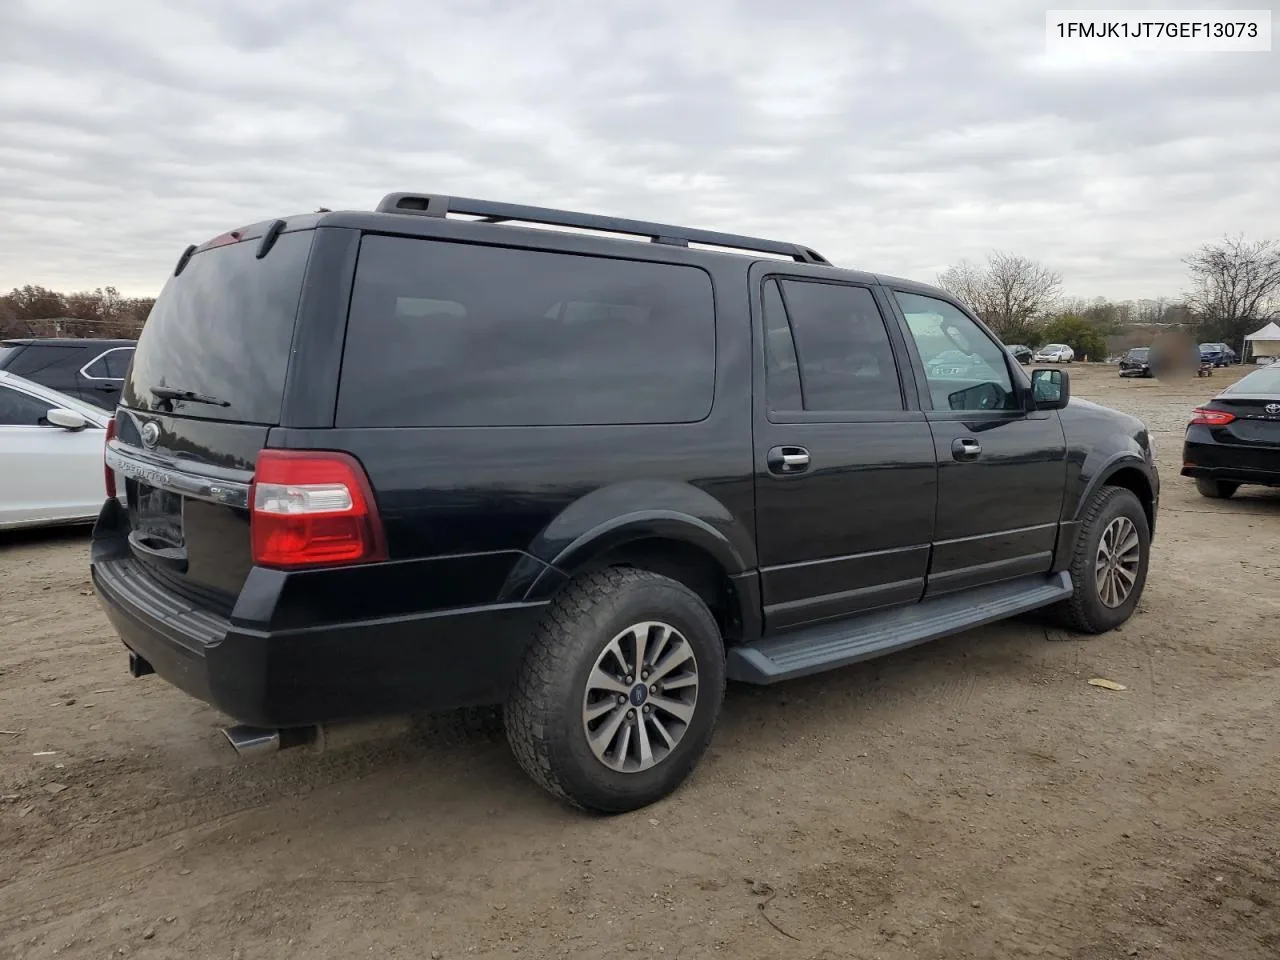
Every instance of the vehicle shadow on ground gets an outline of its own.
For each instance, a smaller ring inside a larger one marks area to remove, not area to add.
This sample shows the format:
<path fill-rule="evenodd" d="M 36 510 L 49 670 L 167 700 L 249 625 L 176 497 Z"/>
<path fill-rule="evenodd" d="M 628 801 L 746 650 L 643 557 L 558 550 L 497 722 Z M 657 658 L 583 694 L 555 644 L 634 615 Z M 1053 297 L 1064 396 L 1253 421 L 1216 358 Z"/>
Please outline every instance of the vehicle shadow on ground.
<path fill-rule="evenodd" d="M 982 628 L 860 664 L 767 688 L 730 683 L 712 746 L 687 787 L 696 790 L 698 783 L 744 784 L 754 763 L 777 760 L 800 744 L 817 744 L 837 729 L 867 728 L 868 734 L 903 724 L 953 722 L 973 697 L 1011 682 L 1036 682 L 1045 674 L 1043 646 L 1054 628 L 1033 622 L 1011 621 Z M 573 811 L 537 787 L 517 765 L 506 743 L 499 709 L 477 708 L 415 718 L 409 733 L 331 752 L 287 751 L 274 760 L 234 761 L 228 747 L 220 771 L 202 771 L 252 793 L 289 793 L 291 782 L 309 790 L 340 789 L 352 779 L 366 781 L 389 817 L 427 818 L 452 815 L 465 820 L 497 815 L 531 825 L 587 816 Z"/>
<path fill-rule="evenodd" d="M 27 547 L 55 547 L 83 542 L 87 546 L 92 530 L 92 525 L 70 525 L 64 526 L 20 528 L 8 530 L 0 530 L 0 551 L 12 548 Z"/>

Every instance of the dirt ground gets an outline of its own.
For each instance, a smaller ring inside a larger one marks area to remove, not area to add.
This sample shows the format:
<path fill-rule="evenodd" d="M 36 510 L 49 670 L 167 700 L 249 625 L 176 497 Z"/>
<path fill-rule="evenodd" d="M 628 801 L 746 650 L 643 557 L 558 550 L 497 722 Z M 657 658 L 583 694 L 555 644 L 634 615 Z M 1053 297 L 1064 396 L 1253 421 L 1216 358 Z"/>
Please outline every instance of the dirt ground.
<path fill-rule="evenodd" d="M 780 958 L 1276 958 L 1280 939 L 1280 492 L 1245 488 L 1230 502 L 1204 500 L 1176 473 L 1186 413 L 1234 373 L 1176 384 L 1118 380 L 1114 367 L 1074 365 L 1075 392 L 1144 417 L 1154 431 L 1165 486 L 1151 574 L 1140 613 L 1114 635 L 1066 642 L 1059 631 L 1026 621 L 1000 624 L 862 666 L 772 689 L 732 688 L 711 751 L 690 782 L 671 799 L 632 816 L 602 820 L 568 811 L 524 778 L 491 725 L 447 717 L 401 737 L 321 756 L 301 750 L 245 764 L 216 733 L 221 717 L 153 677 L 136 681 L 88 586 L 84 532 L 0 539 L 0 958 L 410 958 L 606 956 Z M 1123 693 L 1087 685 L 1098 676 L 1125 684 Z"/>

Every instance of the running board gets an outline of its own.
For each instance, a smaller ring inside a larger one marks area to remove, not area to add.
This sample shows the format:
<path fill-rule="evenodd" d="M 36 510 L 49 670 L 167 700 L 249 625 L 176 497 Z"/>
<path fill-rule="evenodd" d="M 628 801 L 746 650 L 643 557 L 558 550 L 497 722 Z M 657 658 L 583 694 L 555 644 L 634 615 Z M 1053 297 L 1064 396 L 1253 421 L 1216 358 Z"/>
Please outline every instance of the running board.
<path fill-rule="evenodd" d="M 818 624 L 761 641 L 753 645 L 732 647 L 728 652 L 727 669 L 729 679 L 756 684 L 770 684 L 856 663 L 1055 603 L 1072 595 L 1073 588 L 1069 573 L 1063 572 L 1046 576 L 1031 576 L 929 599 L 916 604 L 862 614 L 836 622 Z"/>

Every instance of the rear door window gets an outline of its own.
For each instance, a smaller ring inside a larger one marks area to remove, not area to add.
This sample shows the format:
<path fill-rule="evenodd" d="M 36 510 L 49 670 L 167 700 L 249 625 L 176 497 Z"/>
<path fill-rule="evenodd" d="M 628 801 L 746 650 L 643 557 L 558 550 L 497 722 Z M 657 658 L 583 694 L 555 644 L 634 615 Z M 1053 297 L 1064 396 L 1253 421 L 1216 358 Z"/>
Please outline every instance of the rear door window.
<path fill-rule="evenodd" d="M 715 318 L 711 279 L 700 269 L 679 265 L 368 235 L 362 241 L 351 304 L 337 414 L 338 427 L 575 425 L 690 422 L 703 419 L 711 410 L 715 375 Z"/>
<path fill-rule="evenodd" d="M 769 363 L 769 394 L 771 408 L 828 412 L 887 412 L 904 410 L 900 381 L 886 326 L 870 289 L 852 285 L 785 278 L 766 282 L 764 301 Z"/>
<path fill-rule="evenodd" d="M 259 245 L 254 239 L 212 248 L 194 255 L 179 276 L 170 277 L 147 320 L 133 356 L 133 364 L 121 397 L 125 406 L 140 410 L 156 409 L 161 401 L 153 390 L 187 390 L 217 402 L 207 404 L 176 400 L 172 411 L 188 417 L 260 424 L 278 424 L 304 273 L 314 233 L 308 230 L 281 234 L 264 259 L 255 257 Z"/>
<path fill-rule="evenodd" d="M 125 377 L 133 352 L 132 348 L 115 348 L 99 356 L 84 368 L 84 373 L 92 379 L 105 380 L 121 380 Z"/>

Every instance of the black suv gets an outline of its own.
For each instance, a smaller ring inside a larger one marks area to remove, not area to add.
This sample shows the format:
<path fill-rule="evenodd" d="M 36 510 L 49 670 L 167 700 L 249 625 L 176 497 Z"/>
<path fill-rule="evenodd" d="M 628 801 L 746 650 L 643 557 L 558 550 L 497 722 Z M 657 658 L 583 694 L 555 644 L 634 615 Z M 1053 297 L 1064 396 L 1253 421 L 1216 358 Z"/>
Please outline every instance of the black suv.
<path fill-rule="evenodd" d="M 1150 362 L 1150 347 L 1136 347 L 1130 349 L 1121 359 L 1119 363 L 1119 376 L 1124 377 L 1135 377 L 1148 378 L 1153 377 Z"/>
<path fill-rule="evenodd" d="M 114 410 L 118 402 L 125 376 L 135 348 L 135 341 L 123 339 L 69 338 L 21 338 L 0 341 L 0 369 L 108 410 Z"/>
<path fill-rule="evenodd" d="M 1159 487 L 1146 429 L 1140 420 L 1070 397 L 1064 370 L 1025 372 L 962 304 L 934 287 L 835 267 L 807 247 L 665 225 L 476 200 L 392 193 L 372 212 L 324 212 L 245 227 L 183 252 L 144 329 L 105 453 L 110 487 L 92 542 L 92 581 L 138 675 L 154 672 L 243 724 L 227 730 L 233 744 L 276 747 L 313 740 L 333 721 L 503 703 L 509 738 L 522 767 L 555 795 L 598 812 L 632 810 L 673 791 L 702 757 L 720 710 L 726 679 L 766 685 L 863 660 L 1049 605 L 1076 631 L 1106 632 L 1131 616 L 1144 587 Z M 932 360 L 954 350 L 965 357 L 960 376 Z"/>

